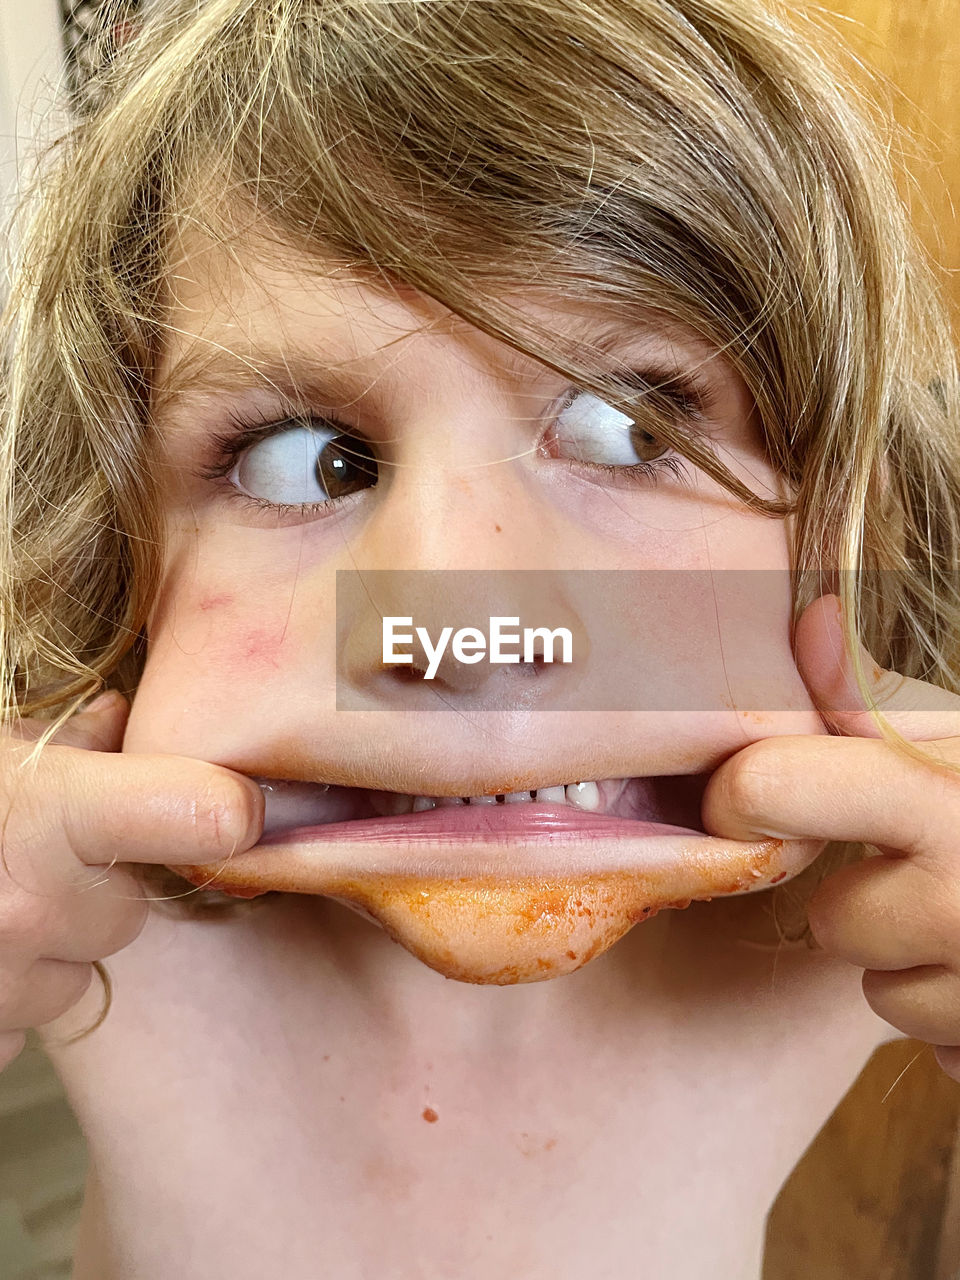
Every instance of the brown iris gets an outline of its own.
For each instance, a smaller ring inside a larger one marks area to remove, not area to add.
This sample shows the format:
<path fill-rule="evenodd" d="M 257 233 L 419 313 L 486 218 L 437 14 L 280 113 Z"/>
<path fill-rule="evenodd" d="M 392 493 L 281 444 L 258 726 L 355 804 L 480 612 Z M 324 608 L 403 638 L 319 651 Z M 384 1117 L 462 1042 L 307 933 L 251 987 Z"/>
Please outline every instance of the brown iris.
<path fill-rule="evenodd" d="M 323 446 L 318 456 L 316 466 L 317 477 L 328 497 L 334 499 L 375 485 L 378 477 L 378 467 L 376 458 L 369 444 L 357 437 L 341 434 Z"/>
<path fill-rule="evenodd" d="M 639 458 L 643 461 L 652 461 L 668 452 L 670 447 L 649 431 L 634 423 L 630 432 L 632 444 Z"/>

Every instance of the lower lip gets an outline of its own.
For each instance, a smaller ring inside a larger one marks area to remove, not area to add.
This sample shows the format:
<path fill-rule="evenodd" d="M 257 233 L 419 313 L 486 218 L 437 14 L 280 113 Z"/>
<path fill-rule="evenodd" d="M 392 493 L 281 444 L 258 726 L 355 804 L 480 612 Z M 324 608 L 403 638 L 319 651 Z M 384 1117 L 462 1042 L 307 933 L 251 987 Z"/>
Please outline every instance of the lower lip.
<path fill-rule="evenodd" d="M 194 885 L 248 898 L 271 891 L 331 896 L 359 911 L 418 958 L 444 976 L 466 982 L 501 985 L 537 981 L 571 972 L 612 946 L 633 925 L 666 907 L 683 908 L 695 900 L 748 892 L 779 882 L 813 861 L 823 842 L 769 840 L 743 842 L 710 836 L 689 828 L 635 821 L 533 802 L 521 805 L 455 806 L 387 818 L 343 822 L 272 832 L 251 849 L 216 864 L 174 868 Z"/>
<path fill-rule="evenodd" d="M 803 868 L 813 857 L 809 842 L 766 838 L 750 842 L 712 836 L 691 828 L 612 817 L 563 806 L 532 802 L 521 805 L 492 805 L 444 807 L 416 813 L 270 831 L 257 845 L 220 863 L 176 868 L 195 884 L 245 896 L 274 891 L 337 896 L 344 883 L 395 878 L 406 883 L 465 883 L 472 878 L 495 877 L 495 883 L 543 881 L 624 873 L 663 900 L 692 899 L 747 891 L 774 883 Z"/>
<path fill-rule="evenodd" d="M 356 842 L 383 843 L 429 841 L 501 841 L 506 838 L 551 840 L 566 836 L 615 840 L 677 835 L 690 835 L 708 839 L 705 832 L 679 826 L 620 818 L 564 806 L 532 802 L 519 804 L 442 806 L 431 810 L 394 816 L 338 822 L 273 831 L 261 839 L 260 846 L 295 843 Z"/>

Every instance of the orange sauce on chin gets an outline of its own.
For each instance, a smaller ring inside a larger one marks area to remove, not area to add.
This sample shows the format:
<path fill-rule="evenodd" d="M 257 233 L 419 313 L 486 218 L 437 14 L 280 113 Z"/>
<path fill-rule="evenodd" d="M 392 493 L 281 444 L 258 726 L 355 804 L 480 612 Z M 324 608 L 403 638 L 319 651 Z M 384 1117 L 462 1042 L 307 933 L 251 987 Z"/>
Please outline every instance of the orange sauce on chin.
<path fill-rule="evenodd" d="M 450 978 L 471 983 L 505 985 L 543 980 L 571 972 L 606 950 L 639 921 L 650 917 L 665 905 L 686 906 L 689 902 L 639 903 L 637 876 L 626 871 L 554 878 L 507 879 L 492 876 L 437 880 L 395 875 L 344 880 L 328 893 L 374 918 L 388 934 L 432 968 Z"/>
<path fill-rule="evenodd" d="M 695 870 L 696 892 L 687 897 L 676 897 L 676 869 L 598 871 L 556 876 L 433 876 L 375 873 L 323 877 L 322 892 L 379 924 L 389 936 L 443 976 L 475 984 L 509 985 L 544 980 L 572 972 L 612 946 L 634 926 L 665 908 L 686 908 L 692 900 L 704 900 L 771 882 L 770 864 L 783 845 L 777 839 L 752 848 L 735 873 L 730 866 L 702 865 Z M 266 874 L 240 873 L 223 866 L 174 868 L 188 880 L 244 898 L 269 891 L 318 892 L 297 875 L 283 876 L 275 866 Z"/>

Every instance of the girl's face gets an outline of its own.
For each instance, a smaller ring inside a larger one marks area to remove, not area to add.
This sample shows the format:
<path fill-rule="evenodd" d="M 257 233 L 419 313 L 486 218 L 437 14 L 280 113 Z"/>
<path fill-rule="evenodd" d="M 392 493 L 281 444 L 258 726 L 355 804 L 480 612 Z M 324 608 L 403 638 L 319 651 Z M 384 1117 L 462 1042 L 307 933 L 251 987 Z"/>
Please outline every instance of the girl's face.
<path fill-rule="evenodd" d="M 595 781 L 606 785 L 548 797 L 638 816 L 660 816 L 699 830 L 698 788 L 721 760 L 750 741 L 770 734 L 824 732 L 789 652 L 788 528 L 786 522 L 750 511 L 679 456 L 680 476 L 663 462 L 663 446 L 626 429 L 621 414 L 411 291 L 385 294 L 336 274 L 327 277 L 197 242 L 174 269 L 170 340 L 159 375 L 155 421 L 167 451 L 161 480 L 168 538 L 162 590 L 149 621 L 149 654 L 129 722 L 124 749 L 193 755 L 262 778 L 372 789 L 363 804 L 399 813 L 419 797 L 473 797 Z M 692 380 L 704 405 L 700 428 L 729 467 L 763 497 L 779 493 L 744 383 L 728 362 L 692 335 L 641 320 L 616 328 L 611 353 L 633 369 Z M 581 658 L 569 666 L 477 666 L 447 662 L 429 686 L 408 666 L 384 666 L 379 614 L 409 616 L 435 633 L 493 613 L 521 615 L 523 625 L 568 625 Z M 610 338 L 611 319 L 540 301 L 525 303 L 530 313 L 587 342 Z M 602 694 L 575 701 L 587 654 L 602 655 Z M 282 803 L 307 802 L 308 789 L 278 788 L 268 795 L 268 824 L 284 825 Z M 279 389 L 309 405 L 310 419 L 292 423 Z M 348 583 L 337 608 L 337 570 L 367 572 Z M 623 785 L 613 780 L 668 777 L 685 782 Z M 338 816 L 352 816 L 350 794 L 337 792 Z M 456 576 L 425 571 L 467 569 L 488 572 Z M 409 575 L 372 575 L 373 570 L 416 570 Z M 490 600 L 478 599 L 478 582 L 490 584 Z M 358 439 L 333 443 L 345 427 Z"/>

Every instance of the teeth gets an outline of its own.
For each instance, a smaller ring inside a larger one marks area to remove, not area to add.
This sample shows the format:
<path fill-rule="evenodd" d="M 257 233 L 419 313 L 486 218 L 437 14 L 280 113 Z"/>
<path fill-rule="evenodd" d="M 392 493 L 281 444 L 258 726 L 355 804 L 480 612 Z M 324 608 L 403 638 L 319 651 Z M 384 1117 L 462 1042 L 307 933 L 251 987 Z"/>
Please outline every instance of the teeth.
<path fill-rule="evenodd" d="M 601 801 L 599 789 L 597 783 L 592 781 L 566 785 L 565 791 L 567 802 L 586 811 L 595 811 L 599 809 Z"/>
<path fill-rule="evenodd" d="M 358 795 L 356 789 L 330 785 L 255 778 L 264 793 L 265 803 L 264 833 L 268 834 L 287 828 L 353 820 L 370 816 L 371 812 L 382 817 L 392 817 L 466 805 L 518 804 L 536 802 L 553 805 L 567 804 L 587 812 L 615 813 L 630 779 L 616 778 L 600 781 L 583 781 L 528 790 L 473 796 L 430 796 L 375 790 L 367 791 L 366 798 Z"/>
<path fill-rule="evenodd" d="M 458 807 L 464 805 L 484 805 L 528 803 L 533 801 L 550 804 L 568 804 L 586 811 L 598 811 L 604 805 L 598 781 L 588 781 L 540 788 L 534 790 L 488 795 L 457 797 L 406 796 L 383 792 L 377 802 L 377 809 L 387 815 L 423 811 L 439 807 Z M 605 784 L 613 789 L 614 796 L 618 796 L 627 780 L 614 779 Z"/>
<path fill-rule="evenodd" d="M 561 804 L 565 802 L 566 798 L 566 790 L 563 785 L 536 789 L 536 800 L 541 803 L 550 803 Z"/>

